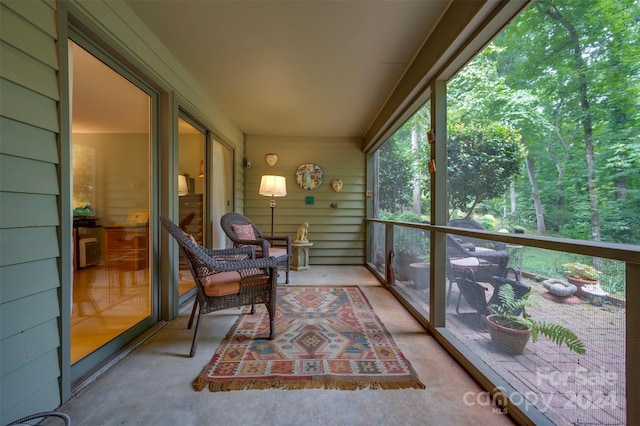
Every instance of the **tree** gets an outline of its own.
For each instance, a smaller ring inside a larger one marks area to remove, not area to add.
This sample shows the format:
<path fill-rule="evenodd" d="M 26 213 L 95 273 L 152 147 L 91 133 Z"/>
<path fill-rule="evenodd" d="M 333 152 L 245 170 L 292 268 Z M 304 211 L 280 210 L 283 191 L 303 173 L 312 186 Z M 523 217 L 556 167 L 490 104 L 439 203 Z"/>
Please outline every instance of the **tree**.
<path fill-rule="evenodd" d="M 461 123 L 450 125 L 448 130 L 449 138 L 447 145 L 447 177 L 449 200 L 452 211 L 458 210 L 464 213 L 466 218 L 470 218 L 479 202 L 501 196 L 507 189 L 513 177 L 519 173 L 524 157 L 524 147 L 521 142 L 520 134 L 511 127 L 494 124 L 467 126 Z"/>
<path fill-rule="evenodd" d="M 379 149 L 378 154 L 379 163 L 378 182 L 378 206 L 380 210 L 391 212 L 398 212 L 403 210 L 404 206 L 410 203 L 412 195 L 412 168 L 411 157 L 406 153 L 406 148 L 402 142 L 402 135 L 396 134 Z"/>

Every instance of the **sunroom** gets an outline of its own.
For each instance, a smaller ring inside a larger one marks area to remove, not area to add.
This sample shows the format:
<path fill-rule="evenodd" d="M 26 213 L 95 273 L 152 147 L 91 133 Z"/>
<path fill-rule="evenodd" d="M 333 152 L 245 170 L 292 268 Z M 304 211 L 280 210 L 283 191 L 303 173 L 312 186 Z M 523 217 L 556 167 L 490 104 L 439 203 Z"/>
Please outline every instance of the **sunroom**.
<path fill-rule="evenodd" d="M 32 2 L 2 1 L 2 15 L 2 263 L 2 422 L 61 406 L 132 349 L 131 345 L 177 318 L 196 292 L 175 244 L 159 226 L 159 215 L 179 222 L 190 216 L 189 231 L 204 246 L 218 248 L 230 245 L 219 225 L 221 215 L 233 211 L 244 214 L 267 232 L 295 236 L 299 225 L 308 223 L 310 267 L 364 266 L 474 379 L 497 410 L 521 424 L 637 424 L 637 368 L 627 361 L 639 354 L 635 282 L 640 278 L 638 109 L 637 24 L 638 5 L 595 1 L 576 4 L 569 2 L 174 2 L 98 1 Z M 542 333 L 519 354 L 505 353 L 492 341 L 486 318 L 497 309 L 499 279 L 512 280 L 531 290 L 527 314 L 564 325 L 579 341 L 570 348 L 556 335 Z M 548 287 L 565 284 L 570 266 L 578 266 L 599 278 L 578 295 L 554 296 Z M 284 176 L 288 191 L 271 206 L 258 188 L 263 175 Z M 188 27 L 207 28 L 196 40 L 184 27 Z M 313 184 L 300 181 L 308 172 L 316 178 Z M 229 37 L 243 27 L 245 36 Z"/>

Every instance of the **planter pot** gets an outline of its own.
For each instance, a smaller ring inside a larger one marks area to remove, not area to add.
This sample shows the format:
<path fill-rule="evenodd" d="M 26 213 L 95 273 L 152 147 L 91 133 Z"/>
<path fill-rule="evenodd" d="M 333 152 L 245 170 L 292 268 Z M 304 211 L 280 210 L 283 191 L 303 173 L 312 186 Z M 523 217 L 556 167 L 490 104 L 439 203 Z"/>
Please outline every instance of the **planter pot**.
<path fill-rule="evenodd" d="M 531 333 L 531 329 L 520 325 L 521 324 L 515 324 L 515 328 L 503 326 L 506 320 L 505 316 L 497 315 L 490 315 L 486 317 L 489 333 L 494 344 L 504 351 L 512 355 L 521 355 L 523 352 L 525 347 L 529 340 Z"/>
<path fill-rule="evenodd" d="M 574 295 L 584 299 L 588 299 L 588 294 L 581 288 L 586 285 L 595 285 L 599 283 L 597 280 L 589 280 L 567 275 L 566 278 L 569 283 L 574 285 L 578 288 Z"/>
<path fill-rule="evenodd" d="M 593 305 L 598 307 L 602 306 L 605 301 L 607 300 L 608 296 L 607 294 L 601 295 L 603 294 L 586 293 L 588 297 L 589 302 Z"/>
<path fill-rule="evenodd" d="M 412 279 L 412 268 L 410 266 L 411 263 L 415 263 L 422 262 L 424 259 L 408 253 L 404 252 L 399 252 L 395 254 L 394 262 L 394 266 L 396 277 L 400 281 L 408 281 Z"/>
<path fill-rule="evenodd" d="M 424 290 L 429 288 L 430 276 L 430 263 L 418 262 L 416 263 L 411 263 L 410 266 L 412 270 L 412 279 L 415 285 L 417 290 Z"/>
<path fill-rule="evenodd" d="M 608 296 L 606 292 L 598 285 L 594 285 L 590 286 L 588 285 L 583 286 L 583 290 L 587 296 L 590 303 L 595 306 L 601 306 L 606 301 Z"/>

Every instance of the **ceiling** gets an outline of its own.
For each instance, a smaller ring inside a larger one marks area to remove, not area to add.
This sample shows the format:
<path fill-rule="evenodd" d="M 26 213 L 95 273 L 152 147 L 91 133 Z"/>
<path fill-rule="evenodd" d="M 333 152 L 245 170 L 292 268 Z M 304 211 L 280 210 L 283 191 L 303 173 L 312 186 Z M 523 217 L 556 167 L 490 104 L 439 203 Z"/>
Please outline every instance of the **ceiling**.
<path fill-rule="evenodd" d="M 128 4 L 240 130 L 247 134 L 282 136 L 362 137 L 380 110 L 416 54 L 452 0 L 391 0 L 277 1 L 157 0 L 153 1 L 127 0 Z"/>

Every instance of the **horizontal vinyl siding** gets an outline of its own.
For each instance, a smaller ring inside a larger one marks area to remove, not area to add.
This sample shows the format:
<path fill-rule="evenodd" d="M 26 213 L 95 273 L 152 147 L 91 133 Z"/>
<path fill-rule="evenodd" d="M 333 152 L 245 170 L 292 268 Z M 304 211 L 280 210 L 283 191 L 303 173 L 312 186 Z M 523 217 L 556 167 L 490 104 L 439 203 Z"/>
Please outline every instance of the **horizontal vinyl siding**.
<path fill-rule="evenodd" d="M 366 178 L 365 156 L 360 149 L 361 140 L 356 138 L 319 138 L 269 137 L 250 135 L 247 139 L 247 158 L 253 166 L 245 171 L 245 203 L 244 214 L 253 220 L 266 234 L 270 234 L 271 212 L 269 205 L 269 197 L 259 196 L 258 191 L 262 174 L 272 174 L 285 176 L 287 183 L 287 196 L 276 198 L 274 229 L 275 235 L 288 235 L 295 239 L 298 226 L 304 222 L 309 222 L 308 237 L 313 244 L 309 252 L 311 264 L 364 264 L 365 230 L 364 226 Z M 314 190 L 304 190 L 297 185 L 295 172 L 299 166 L 305 163 L 317 163 L 323 170 L 323 181 L 320 187 Z M 264 157 L 268 153 L 278 154 L 278 160 L 274 167 L 267 166 Z M 331 181 L 335 179 L 341 179 L 344 184 L 341 192 L 332 191 Z M 315 198 L 312 205 L 305 204 L 308 196 Z M 331 208 L 331 203 L 336 203 L 338 208 Z"/>
<path fill-rule="evenodd" d="M 58 257 L 60 253 L 58 235 L 58 152 L 57 147 L 59 90 L 57 79 L 58 65 L 56 41 L 57 34 L 54 1 L 1 1 L 0 6 L 0 63 L 0 173 L 0 344 L 2 348 L 2 362 L 0 374 L 1 424 L 35 412 L 55 409 L 60 403 L 60 341 L 59 318 L 60 314 Z"/>

